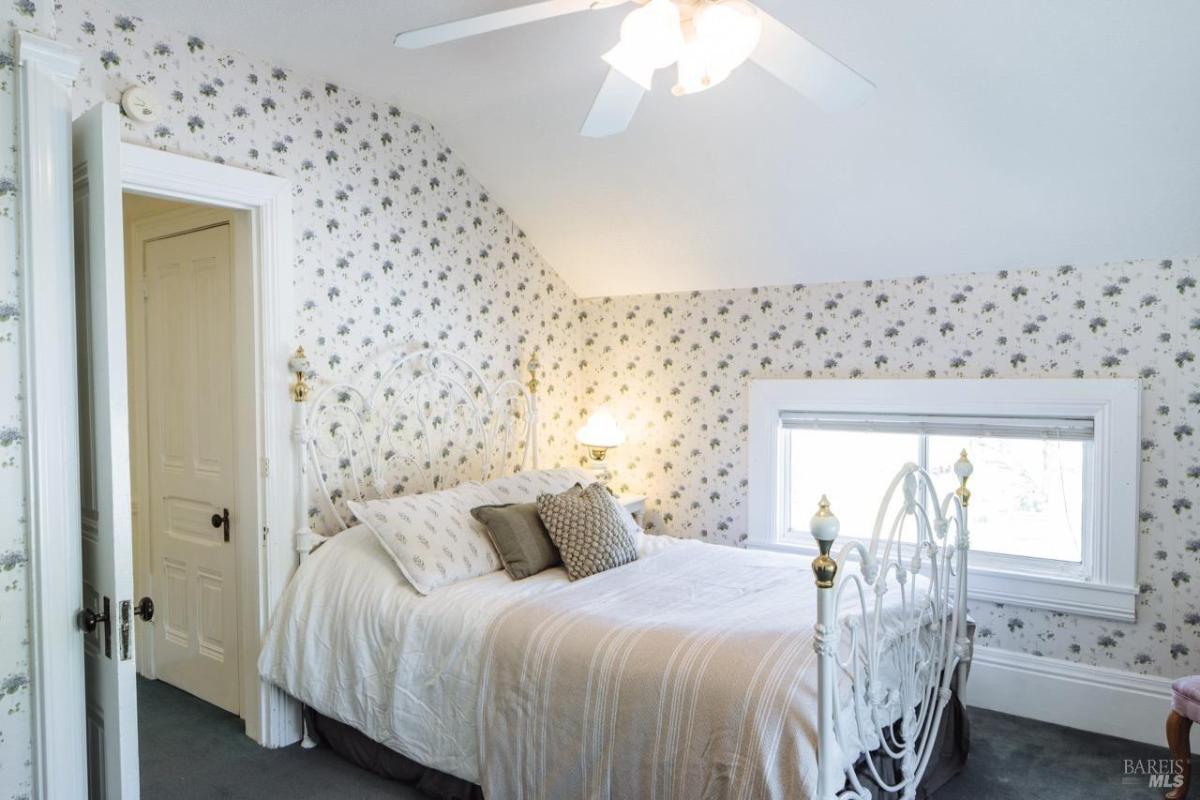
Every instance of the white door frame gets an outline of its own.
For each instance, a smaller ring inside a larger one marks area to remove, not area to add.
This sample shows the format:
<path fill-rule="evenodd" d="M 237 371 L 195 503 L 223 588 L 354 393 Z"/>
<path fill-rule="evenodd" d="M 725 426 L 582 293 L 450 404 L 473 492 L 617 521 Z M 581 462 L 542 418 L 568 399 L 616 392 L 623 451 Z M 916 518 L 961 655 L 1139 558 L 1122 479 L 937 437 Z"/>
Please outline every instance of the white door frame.
<path fill-rule="evenodd" d="M 29 568 L 30 646 L 33 795 L 44 800 L 71 800 L 87 795 L 83 640 L 74 619 L 82 604 L 82 577 L 79 428 L 74 301 L 73 192 L 71 91 L 79 69 L 78 55 L 70 48 L 46 38 L 19 31 L 15 35 L 17 62 L 20 252 L 22 283 L 22 363 L 24 375 L 25 482 Z"/>
<path fill-rule="evenodd" d="M 259 679 L 257 668 L 259 645 L 274 606 L 297 560 L 290 531 L 295 527 L 295 481 L 291 456 L 289 379 L 287 364 L 296 323 L 291 281 L 292 266 L 291 183 L 276 177 L 126 143 L 121 148 L 121 174 L 123 190 L 170 199 L 249 211 L 250 266 L 248 283 L 235 279 L 235 285 L 251 292 L 237 291 L 237 301 L 249 303 L 251 313 L 237 316 L 254 319 L 249 367 L 254 373 L 254 465 L 250 483 L 239 479 L 239 504 L 244 503 L 242 530 L 259 534 L 239 536 L 237 547 L 243 717 L 247 734 L 265 747 L 284 746 L 300 739 L 298 705 L 281 691 Z"/>
<path fill-rule="evenodd" d="M 82 639 L 73 622 L 82 600 L 75 316 L 75 289 L 72 217 L 71 92 L 80 63 L 73 49 L 42 36 L 16 31 L 20 199 L 20 263 L 23 279 L 22 339 L 25 388 L 27 520 L 30 558 L 29 575 L 33 790 L 35 796 L 50 800 L 86 796 L 86 768 Z M 122 188 L 140 193 L 250 211 L 254 289 L 253 361 L 255 376 L 258 518 L 253 528 L 262 535 L 242 537 L 252 585 L 240 598 L 244 602 L 243 629 L 256 636 L 243 649 L 244 665 L 253 669 L 254 699 L 243 708 L 247 733 L 264 746 L 280 747 L 300 739 L 299 704 L 257 678 L 258 640 L 297 560 L 291 531 L 297 528 L 294 467 L 291 451 L 287 361 L 296 325 L 291 285 L 293 251 L 290 183 L 284 179 L 126 144 L 121 149 Z"/>

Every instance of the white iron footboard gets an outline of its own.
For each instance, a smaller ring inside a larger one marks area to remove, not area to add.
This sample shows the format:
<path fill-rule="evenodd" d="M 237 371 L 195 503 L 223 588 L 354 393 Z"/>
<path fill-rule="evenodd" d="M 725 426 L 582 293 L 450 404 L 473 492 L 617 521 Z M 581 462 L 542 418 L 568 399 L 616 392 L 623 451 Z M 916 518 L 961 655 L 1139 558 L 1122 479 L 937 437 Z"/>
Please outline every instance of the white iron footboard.
<path fill-rule="evenodd" d="M 818 799 L 823 800 L 870 797 L 847 756 L 877 752 L 900 762 L 901 775 L 894 783 L 883 780 L 870 757 L 865 760 L 867 777 L 884 790 L 913 798 L 933 752 L 955 674 L 970 660 L 966 605 L 969 538 L 967 515 L 970 494 L 966 483 L 973 469 L 964 451 L 953 467 L 959 486 L 939 502 L 930 474 L 914 464 L 906 464 L 893 479 L 881 503 L 869 546 L 853 540 L 842 547 L 835 560 L 830 554 L 840 526 L 824 496 L 810 526 L 821 552 L 813 562 L 818 598 L 815 644 L 818 662 Z M 848 679 L 851 690 L 847 702 L 838 684 Z M 892 503 L 899 487 L 903 493 L 896 509 Z M 850 592 L 847 615 L 841 595 Z M 858 560 L 858 571 L 847 569 L 851 560 Z"/>

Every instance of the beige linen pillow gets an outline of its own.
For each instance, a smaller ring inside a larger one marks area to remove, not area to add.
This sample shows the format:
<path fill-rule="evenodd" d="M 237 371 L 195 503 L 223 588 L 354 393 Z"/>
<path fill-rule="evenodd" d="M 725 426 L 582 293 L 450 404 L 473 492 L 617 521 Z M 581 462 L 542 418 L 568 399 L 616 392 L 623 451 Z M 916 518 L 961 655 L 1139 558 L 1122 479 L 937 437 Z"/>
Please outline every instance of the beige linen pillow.
<path fill-rule="evenodd" d="M 491 542 L 498 554 L 506 571 L 513 580 L 520 580 L 562 563 L 560 555 L 539 516 L 536 503 L 511 503 L 513 504 L 480 506 L 471 510 L 472 516 L 484 524 Z"/>

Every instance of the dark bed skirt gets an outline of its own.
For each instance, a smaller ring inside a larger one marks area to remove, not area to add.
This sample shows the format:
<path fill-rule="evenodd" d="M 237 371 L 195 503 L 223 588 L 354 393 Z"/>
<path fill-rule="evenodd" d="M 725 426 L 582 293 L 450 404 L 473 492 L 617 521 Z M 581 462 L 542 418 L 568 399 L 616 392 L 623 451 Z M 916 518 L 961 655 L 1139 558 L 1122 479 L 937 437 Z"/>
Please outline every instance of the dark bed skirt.
<path fill-rule="evenodd" d="M 467 781 L 424 766 L 374 741 L 353 727 L 321 715 L 305 707 L 305 718 L 310 732 L 323 746 L 327 746 L 352 763 L 382 776 L 413 787 L 434 800 L 484 800 L 481 787 Z M 966 761 L 969 749 L 969 722 L 964 708 L 955 691 L 944 712 L 939 738 L 917 795 L 918 800 L 926 799 L 961 770 Z M 893 784 L 900 773 L 900 765 L 895 759 L 876 755 L 874 759 L 880 777 Z M 856 769 L 864 785 L 872 790 L 873 800 L 893 800 L 899 794 L 881 792 L 868 775 L 865 762 L 860 762 Z"/>
<path fill-rule="evenodd" d="M 413 787 L 434 800 L 483 800 L 483 793 L 480 787 L 462 779 L 422 765 L 378 743 L 351 726 L 323 716 L 305 706 L 305 722 L 311 736 L 322 746 L 327 746 L 350 762 L 379 775 Z"/>

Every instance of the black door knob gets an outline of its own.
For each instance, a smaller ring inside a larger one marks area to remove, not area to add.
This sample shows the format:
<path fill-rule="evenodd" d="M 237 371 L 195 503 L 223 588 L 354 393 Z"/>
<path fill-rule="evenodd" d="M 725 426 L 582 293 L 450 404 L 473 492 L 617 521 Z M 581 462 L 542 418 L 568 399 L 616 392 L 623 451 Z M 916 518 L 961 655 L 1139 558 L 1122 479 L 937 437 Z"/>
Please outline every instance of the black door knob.
<path fill-rule="evenodd" d="M 107 621 L 107 614 L 94 612 L 92 609 L 83 609 L 77 613 L 76 623 L 80 630 L 90 633 L 95 631 L 99 623 Z"/>
<path fill-rule="evenodd" d="M 223 538 L 224 542 L 230 542 L 230 513 L 228 508 L 224 508 L 221 514 L 214 513 L 211 518 L 211 523 L 214 528 L 223 528 Z"/>
<path fill-rule="evenodd" d="M 152 620 L 155 609 L 154 602 L 150 597 L 146 596 L 141 599 L 135 608 L 134 613 L 144 621 L 148 622 Z"/>

